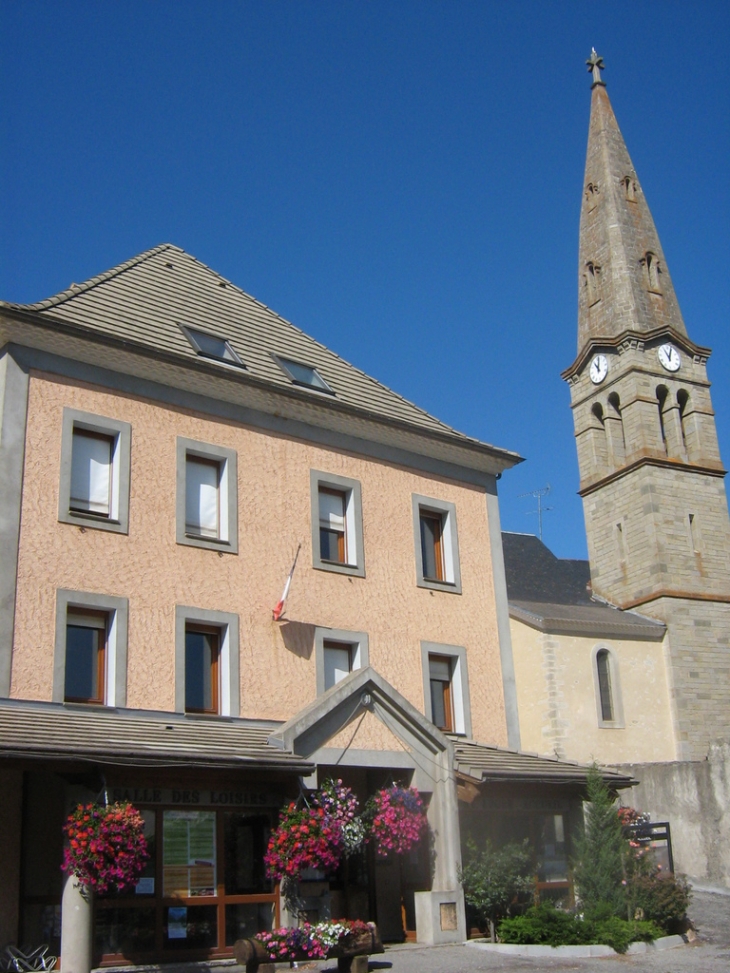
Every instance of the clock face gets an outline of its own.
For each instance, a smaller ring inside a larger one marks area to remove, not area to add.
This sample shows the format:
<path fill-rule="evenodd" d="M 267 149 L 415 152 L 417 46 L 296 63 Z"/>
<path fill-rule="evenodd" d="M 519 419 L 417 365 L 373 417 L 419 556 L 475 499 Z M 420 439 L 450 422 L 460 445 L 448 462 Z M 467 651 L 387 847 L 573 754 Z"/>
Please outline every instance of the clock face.
<path fill-rule="evenodd" d="M 606 376 L 608 371 L 608 360 L 606 356 L 602 354 L 598 354 L 592 359 L 590 366 L 589 373 L 591 381 L 595 384 L 598 384 L 602 382 Z"/>
<path fill-rule="evenodd" d="M 670 343 L 665 343 L 659 347 L 657 352 L 660 363 L 665 369 L 671 372 L 675 372 L 679 369 L 681 362 L 679 351 Z"/>

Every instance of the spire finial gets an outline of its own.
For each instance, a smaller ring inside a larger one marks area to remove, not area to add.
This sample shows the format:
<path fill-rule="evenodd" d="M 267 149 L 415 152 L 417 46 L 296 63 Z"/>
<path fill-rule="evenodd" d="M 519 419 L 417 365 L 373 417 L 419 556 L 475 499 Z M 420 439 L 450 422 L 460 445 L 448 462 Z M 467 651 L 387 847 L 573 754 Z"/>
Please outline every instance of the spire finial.
<path fill-rule="evenodd" d="M 600 72 L 605 69 L 603 58 L 597 54 L 596 49 L 592 47 L 591 56 L 586 62 L 589 72 L 592 72 L 593 78 L 592 88 L 597 85 L 601 85 L 605 86 L 605 82 L 602 80 Z"/>

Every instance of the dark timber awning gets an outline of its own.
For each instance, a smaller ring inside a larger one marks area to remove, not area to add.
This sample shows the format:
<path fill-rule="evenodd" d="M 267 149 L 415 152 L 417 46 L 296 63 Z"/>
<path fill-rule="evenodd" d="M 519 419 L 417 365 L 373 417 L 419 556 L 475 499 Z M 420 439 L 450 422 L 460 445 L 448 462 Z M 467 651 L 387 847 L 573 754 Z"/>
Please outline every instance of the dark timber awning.
<path fill-rule="evenodd" d="M 0 704 L 0 758 L 69 761 L 119 766 L 182 767 L 218 769 L 265 769 L 305 775 L 313 773 L 314 764 L 286 750 L 268 745 L 267 740 L 279 723 L 216 717 L 192 717 L 179 714 L 112 710 L 70 706 L 63 704 L 2 700 Z"/>

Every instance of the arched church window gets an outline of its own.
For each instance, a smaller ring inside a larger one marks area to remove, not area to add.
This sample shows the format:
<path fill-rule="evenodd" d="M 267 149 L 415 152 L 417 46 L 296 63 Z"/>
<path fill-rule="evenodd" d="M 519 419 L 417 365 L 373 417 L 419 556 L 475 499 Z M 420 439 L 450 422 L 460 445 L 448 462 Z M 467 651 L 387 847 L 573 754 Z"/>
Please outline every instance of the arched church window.
<path fill-rule="evenodd" d="M 624 728 L 624 721 L 619 678 L 618 660 L 614 651 L 604 645 L 598 645 L 593 652 L 593 670 L 598 722 L 600 727 L 613 728 Z"/>
<path fill-rule="evenodd" d="M 604 426 L 604 419 L 603 408 L 600 402 L 595 402 L 592 407 L 592 412 L 597 419 L 598 419 L 602 426 Z"/>
<path fill-rule="evenodd" d="M 602 649 L 596 654 L 596 662 L 599 691 L 599 696 L 601 715 L 603 722 L 613 722 L 614 714 L 611 685 L 610 662 L 608 650 Z"/>
<path fill-rule="evenodd" d="M 636 201 L 636 183 L 634 178 L 627 175 L 622 180 L 622 186 L 623 186 L 626 199 L 630 201 Z"/>
<path fill-rule="evenodd" d="M 586 185 L 585 194 L 586 201 L 595 203 L 596 201 L 595 197 L 599 194 L 599 187 L 597 182 L 589 181 Z"/>
<path fill-rule="evenodd" d="M 601 268 L 591 261 L 586 263 L 584 274 L 584 286 L 588 307 L 592 306 L 600 300 L 600 292 L 599 288 Z"/>
<path fill-rule="evenodd" d="M 651 252 L 647 252 L 641 261 L 644 272 L 645 282 L 649 291 L 653 293 L 661 294 L 660 277 L 662 272 L 657 256 Z"/>
<path fill-rule="evenodd" d="M 665 454 L 667 453 L 667 444 L 666 431 L 664 417 L 665 410 L 669 399 L 669 394 L 668 389 L 664 386 L 657 386 L 656 393 L 658 406 L 659 424 L 662 448 Z"/>

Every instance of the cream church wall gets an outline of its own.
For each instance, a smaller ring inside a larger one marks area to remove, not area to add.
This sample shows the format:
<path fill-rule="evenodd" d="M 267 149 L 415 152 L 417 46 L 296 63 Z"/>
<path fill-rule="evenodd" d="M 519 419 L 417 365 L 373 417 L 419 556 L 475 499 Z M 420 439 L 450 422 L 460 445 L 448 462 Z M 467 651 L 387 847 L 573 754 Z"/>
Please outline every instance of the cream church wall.
<path fill-rule="evenodd" d="M 503 745 L 507 740 L 485 490 L 165 405 L 36 372 L 30 378 L 11 694 L 13 698 L 51 700 L 56 588 L 129 598 L 127 705 L 132 708 L 170 710 L 174 708 L 174 629 L 176 604 L 239 614 L 241 715 L 285 720 L 316 696 L 314 626 L 322 626 L 368 633 L 370 664 L 417 708 L 424 712 L 421 640 L 464 646 L 467 653 L 474 737 Z M 130 520 L 128 536 L 58 522 L 58 503 L 62 417 L 64 406 L 128 422 L 132 426 Z M 175 538 L 176 437 L 181 436 L 238 452 L 238 555 L 178 545 Z M 366 577 L 349 577 L 312 568 L 310 469 L 351 477 L 361 483 Z M 417 587 L 411 497 L 415 493 L 456 504 L 462 595 Z M 283 624 L 271 618 L 298 544 L 303 544 Z"/>
<path fill-rule="evenodd" d="M 676 758 L 663 642 L 588 638 L 542 632 L 512 618 L 510 624 L 513 648 L 522 746 L 524 750 L 554 755 L 581 762 L 617 763 L 672 760 Z M 618 664 L 620 687 L 613 686 L 615 703 L 620 692 L 624 721 L 623 728 L 599 726 L 593 667 L 595 648 L 600 645 L 610 650 Z"/>

